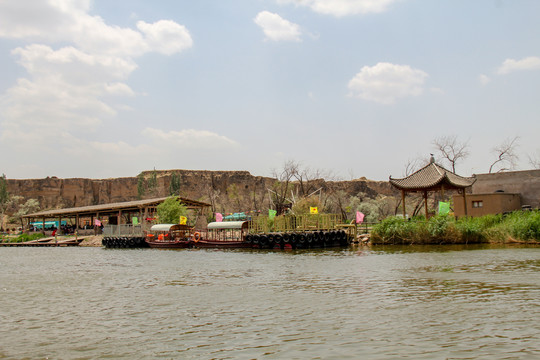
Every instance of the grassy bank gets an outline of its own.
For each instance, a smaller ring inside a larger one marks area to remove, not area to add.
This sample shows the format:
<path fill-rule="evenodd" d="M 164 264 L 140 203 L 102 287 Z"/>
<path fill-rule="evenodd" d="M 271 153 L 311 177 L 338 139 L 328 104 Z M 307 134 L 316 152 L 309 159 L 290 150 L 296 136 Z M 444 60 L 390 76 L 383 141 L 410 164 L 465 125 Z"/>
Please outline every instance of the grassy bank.
<path fill-rule="evenodd" d="M 371 233 L 371 240 L 373 244 L 453 244 L 522 242 L 527 243 L 540 243 L 540 211 L 530 211 L 524 212 L 520 211 L 505 215 L 489 215 L 481 217 L 456 219 L 449 216 L 435 216 L 426 221 L 423 217 L 407 220 L 396 217 L 390 217 L 375 225 Z"/>
<path fill-rule="evenodd" d="M 40 239 L 44 237 L 44 235 L 40 233 L 35 233 L 30 235 L 24 233 L 15 237 L 6 237 L 2 239 L 4 243 L 5 242 L 17 243 L 31 241 Z"/>

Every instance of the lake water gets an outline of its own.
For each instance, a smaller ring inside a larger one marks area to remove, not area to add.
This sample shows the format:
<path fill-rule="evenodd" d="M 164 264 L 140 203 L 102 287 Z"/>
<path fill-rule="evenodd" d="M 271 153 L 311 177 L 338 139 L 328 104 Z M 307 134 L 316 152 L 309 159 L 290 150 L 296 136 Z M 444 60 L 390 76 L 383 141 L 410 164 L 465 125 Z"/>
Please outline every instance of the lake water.
<path fill-rule="evenodd" d="M 532 359 L 540 359 L 540 247 L 413 247 L 409 246 L 307 251 L 250 251 L 75 248 L 0 248 L 0 358 L 19 359 L 131 359 L 135 358 L 200 359 Z"/>

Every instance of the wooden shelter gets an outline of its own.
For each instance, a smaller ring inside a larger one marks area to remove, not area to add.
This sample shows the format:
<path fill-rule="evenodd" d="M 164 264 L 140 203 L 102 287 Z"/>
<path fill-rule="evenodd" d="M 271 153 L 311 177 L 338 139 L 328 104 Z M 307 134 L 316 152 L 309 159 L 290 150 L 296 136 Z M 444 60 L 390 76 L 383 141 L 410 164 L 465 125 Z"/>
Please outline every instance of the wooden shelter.
<path fill-rule="evenodd" d="M 34 219 L 38 219 L 42 221 L 44 230 L 46 219 L 53 219 L 58 220 L 58 224 L 62 224 L 61 219 L 75 219 L 75 224 L 79 225 L 79 219 L 84 217 L 91 219 L 90 224 L 94 226 L 94 219 L 102 219 L 103 217 L 116 218 L 116 225 L 122 225 L 122 215 L 133 215 L 141 219 L 141 225 L 144 227 L 148 221 L 146 219 L 154 217 L 156 207 L 167 199 L 167 197 L 140 200 L 87 206 L 61 209 L 47 210 L 25 215 L 24 218 L 28 219 L 29 224 Z M 181 197 L 177 197 L 179 201 L 186 205 L 188 209 L 201 210 L 212 205 L 210 204 Z"/>
<path fill-rule="evenodd" d="M 403 207 L 403 216 L 406 217 L 405 197 L 407 193 L 418 192 L 423 194 L 426 219 L 428 218 L 428 208 L 427 204 L 428 192 L 435 192 L 440 191 L 444 197 L 444 190 L 456 190 L 462 194 L 465 213 L 467 217 L 466 192 L 466 188 L 471 187 L 476 179 L 472 177 L 462 177 L 446 169 L 435 163 L 433 157 L 429 164 L 416 172 L 404 178 L 395 179 L 390 176 L 389 181 L 395 187 L 401 190 Z"/>

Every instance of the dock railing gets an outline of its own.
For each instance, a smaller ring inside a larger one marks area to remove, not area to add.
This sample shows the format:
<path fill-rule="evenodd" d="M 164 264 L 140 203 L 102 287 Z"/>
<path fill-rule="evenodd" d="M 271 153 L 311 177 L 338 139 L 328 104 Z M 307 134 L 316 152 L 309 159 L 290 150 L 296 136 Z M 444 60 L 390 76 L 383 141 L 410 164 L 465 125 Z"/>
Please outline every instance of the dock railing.
<path fill-rule="evenodd" d="M 143 236 L 144 230 L 141 225 L 122 224 L 120 225 L 109 225 L 104 225 L 103 232 L 103 236 Z"/>
<path fill-rule="evenodd" d="M 305 214 L 303 215 L 286 215 L 276 216 L 274 219 L 270 220 L 268 216 L 261 216 L 255 217 L 251 220 L 249 228 L 249 233 L 285 232 L 296 232 L 317 231 L 332 230 L 337 229 L 337 225 L 342 223 L 340 214 Z"/>

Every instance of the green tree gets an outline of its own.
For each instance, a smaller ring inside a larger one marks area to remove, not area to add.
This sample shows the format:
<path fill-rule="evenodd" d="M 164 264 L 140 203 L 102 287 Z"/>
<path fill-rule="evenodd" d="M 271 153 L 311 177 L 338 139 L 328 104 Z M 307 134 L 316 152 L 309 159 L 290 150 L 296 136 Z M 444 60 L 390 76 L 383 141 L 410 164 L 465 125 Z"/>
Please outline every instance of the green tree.
<path fill-rule="evenodd" d="M 157 196 L 157 172 L 155 168 L 154 169 L 148 180 L 147 185 L 148 183 L 148 189 L 151 195 L 153 196 Z"/>
<path fill-rule="evenodd" d="M 14 217 L 18 219 L 21 223 L 21 226 L 24 226 L 23 217 L 25 215 L 33 213 L 39 211 L 40 207 L 40 202 L 36 199 L 28 199 L 24 204 L 20 205 L 18 210 L 14 215 Z"/>
<path fill-rule="evenodd" d="M 137 189 L 138 197 L 140 200 L 144 196 L 146 191 L 144 174 L 141 172 L 137 177 Z"/>
<path fill-rule="evenodd" d="M 176 172 L 173 172 L 171 176 L 169 191 L 170 195 L 180 195 L 180 191 L 181 181 L 180 175 Z"/>
<path fill-rule="evenodd" d="M 157 206 L 157 212 L 160 223 L 170 223 L 175 224 L 179 223 L 180 216 L 187 216 L 187 208 L 176 196 L 172 196 L 167 198 L 164 202 Z"/>
<path fill-rule="evenodd" d="M 9 202 L 9 195 L 7 187 L 7 182 L 5 174 L 1 174 L 3 175 L 0 178 L 0 227 L 4 228 L 3 227 L 4 218 L 4 214 Z"/>
<path fill-rule="evenodd" d="M 230 200 L 235 203 L 235 209 L 236 211 L 240 211 L 242 210 L 241 203 L 241 196 L 239 192 L 238 186 L 235 184 L 230 184 L 227 189 L 227 195 Z"/>

